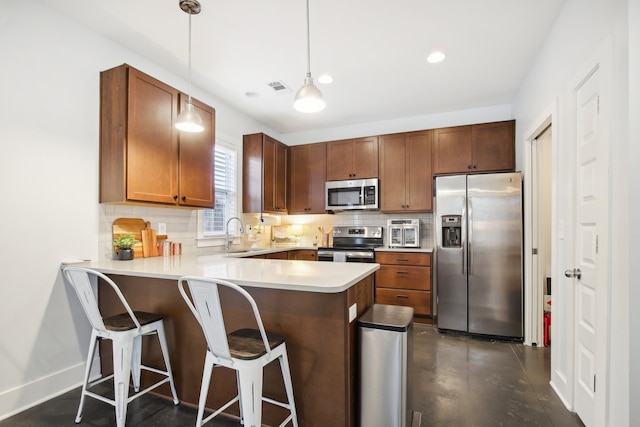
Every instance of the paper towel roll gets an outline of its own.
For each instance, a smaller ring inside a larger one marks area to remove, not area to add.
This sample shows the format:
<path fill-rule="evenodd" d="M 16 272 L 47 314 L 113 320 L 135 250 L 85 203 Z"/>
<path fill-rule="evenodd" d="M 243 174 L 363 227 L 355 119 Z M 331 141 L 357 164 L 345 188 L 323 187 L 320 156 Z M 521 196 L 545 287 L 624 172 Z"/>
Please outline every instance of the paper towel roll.
<path fill-rule="evenodd" d="M 346 256 L 345 252 L 334 252 L 333 257 L 333 261 L 336 262 L 346 262 Z"/>

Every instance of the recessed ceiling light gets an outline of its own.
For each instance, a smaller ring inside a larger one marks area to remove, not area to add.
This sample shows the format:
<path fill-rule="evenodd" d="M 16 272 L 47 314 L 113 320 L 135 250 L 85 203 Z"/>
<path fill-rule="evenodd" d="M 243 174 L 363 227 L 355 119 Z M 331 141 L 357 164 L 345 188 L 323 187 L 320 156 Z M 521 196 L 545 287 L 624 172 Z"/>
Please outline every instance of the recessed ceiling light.
<path fill-rule="evenodd" d="M 248 91 L 244 93 L 247 98 L 256 98 L 260 96 L 259 92 L 253 91 Z"/>
<path fill-rule="evenodd" d="M 443 52 L 438 51 L 434 52 L 433 52 L 428 56 L 427 61 L 430 63 L 438 63 L 444 60 L 446 56 Z"/>
<path fill-rule="evenodd" d="M 331 75 L 329 74 L 323 74 L 318 77 L 318 82 L 324 84 L 329 84 L 333 82 L 333 79 Z"/>

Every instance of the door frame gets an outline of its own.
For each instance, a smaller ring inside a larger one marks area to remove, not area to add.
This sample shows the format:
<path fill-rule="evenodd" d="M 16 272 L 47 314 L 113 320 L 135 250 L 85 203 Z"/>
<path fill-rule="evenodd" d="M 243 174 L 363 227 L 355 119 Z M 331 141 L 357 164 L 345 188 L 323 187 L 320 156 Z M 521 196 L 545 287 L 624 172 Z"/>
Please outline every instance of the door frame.
<path fill-rule="evenodd" d="M 542 296 L 544 285 L 540 280 L 535 280 L 537 262 L 534 262 L 533 249 L 535 226 L 533 219 L 536 218 L 537 210 L 533 194 L 533 181 L 536 177 L 536 171 L 534 167 L 534 142 L 547 127 L 551 125 L 552 171 L 552 229 L 552 236 L 558 236 L 557 223 L 557 190 L 558 144 L 555 142 L 559 140 L 558 111 L 559 100 L 556 98 L 540 115 L 534 122 L 533 126 L 525 132 L 524 169 L 524 265 L 524 321 L 525 329 L 524 344 L 541 346 L 543 342 L 543 306 L 544 302 Z M 557 258 L 556 239 L 552 238 L 551 271 L 551 281 L 555 283 L 558 263 Z"/>
<path fill-rule="evenodd" d="M 543 302 L 542 293 L 544 289 L 544 284 L 540 279 L 536 280 L 537 261 L 533 253 L 535 227 L 538 219 L 537 208 L 533 192 L 533 179 L 536 178 L 535 157 L 533 151 L 535 147 L 535 141 L 547 127 L 551 125 L 551 141 L 552 159 L 551 170 L 553 175 L 551 181 L 551 232 L 553 236 L 557 235 L 557 205 L 556 200 L 557 194 L 558 146 L 556 142 L 559 138 L 558 131 L 558 99 L 556 98 L 533 123 L 532 128 L 525 132 L 524 169 L 524 209 L 525 213 L 524 230 L 524 280 L 525 304 L 524 311 L 525 325 L 524 344 L 542 346 L 544 329 L 542 324 L 543 318 Z M 556 275 L 557 256 L 556 239 L 551 240 L 551 284 L 555 283 Z"/>

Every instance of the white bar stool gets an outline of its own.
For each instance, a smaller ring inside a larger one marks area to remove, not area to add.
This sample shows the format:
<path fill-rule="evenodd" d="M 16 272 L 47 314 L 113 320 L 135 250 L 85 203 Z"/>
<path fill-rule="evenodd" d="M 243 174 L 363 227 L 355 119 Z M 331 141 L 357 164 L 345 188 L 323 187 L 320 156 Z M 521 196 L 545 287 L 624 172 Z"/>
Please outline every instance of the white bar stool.
<path fill-rule="evenodd" d="M 137 311 L 132 311 L 117 285 L 110 278 L 99 272 L 87 268 L 67 267 L 62 270 L 68 282 L 72 285 L 93 328 L 79 407 L 75 422 L 79 423 L 82 418 L 82 413 L 85 395 L 110 404 L 115 407 L 117 427 L 124 427 L 128 403 L 163 384 L 169 381 L 175 405 L 179 403 L 176 392 L 171 369 L 162 315 Z M 113 343 L 113 374 L 95 381 L 88 382 L 96 346 L 96 342 L 101 339 L 110 339 Z M 101 315 L 91 281 L 97 285 L 97 278 L 101 278 L 112 287 L 125 309 L 125 313 L 105 318 Z M 141 360 L 142 336 L 156 334 L 159 340 L 166 367 L 166 371 L 142 365 Z M 110 399 L 89 390 L 92 386 L 114 378 L 114 399 Z M 141 368 L 165 376 L 161 380 L 140 391 L 140 378 Z M 129 397 L 130 371 L 133 379 L 135 395 Z"/>
<path fill-rule="evenodd" d="M 207 342 L 207 350 L 201 388 L 196 426 L 201 426 L 219 414 L 235 402 L 239 402 L 241 423 L 246 427 L 260 427 L 262 419 L 262 401 L 288 409 L 290 414 L 279 426 L 284 426 L 291 421 L 294 427 L 298 425 L 285 341 L 283 336 L 265 332 L 261 317 L 254 299 L 246 291 L 236 284 L 223 280 L 189 276 L 183 276 L 178 281 L 179 291 L 201 326 Z M 218 286 L 224 286 L 236 291 L 247 299 L 253 310 L 258 329 L 241 329 L 227 334 L 222 312 L 218 290 Z M 236 370 L 238 389 L 238 395 L 203 420 L 204 411 L 213 367 L 221 366 Z M 287 395 L 287 403 L 276 401 L 262 396 L 263 367 L 275 360 L 279 361 Z M 186 293 L 184 283 L 187 282 L 191 298 Z"/>

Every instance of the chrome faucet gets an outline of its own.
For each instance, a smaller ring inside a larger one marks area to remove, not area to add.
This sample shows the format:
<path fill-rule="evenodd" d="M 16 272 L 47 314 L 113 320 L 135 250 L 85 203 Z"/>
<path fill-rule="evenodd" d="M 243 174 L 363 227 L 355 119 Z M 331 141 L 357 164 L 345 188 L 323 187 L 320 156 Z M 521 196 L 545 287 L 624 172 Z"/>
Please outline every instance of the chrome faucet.
<path fill-rule="evenodd" d="M 226 225 L 225 243 L 225 247 L 226 251 L 229 251 L 234 238 L 234 236 L 229 234 L 229 224 L 232 220 L 236 219 L 240 224 L 240 233 L 244 233 L 243 223 L 239 217 L 232 217 L 227 220 Z"/>

